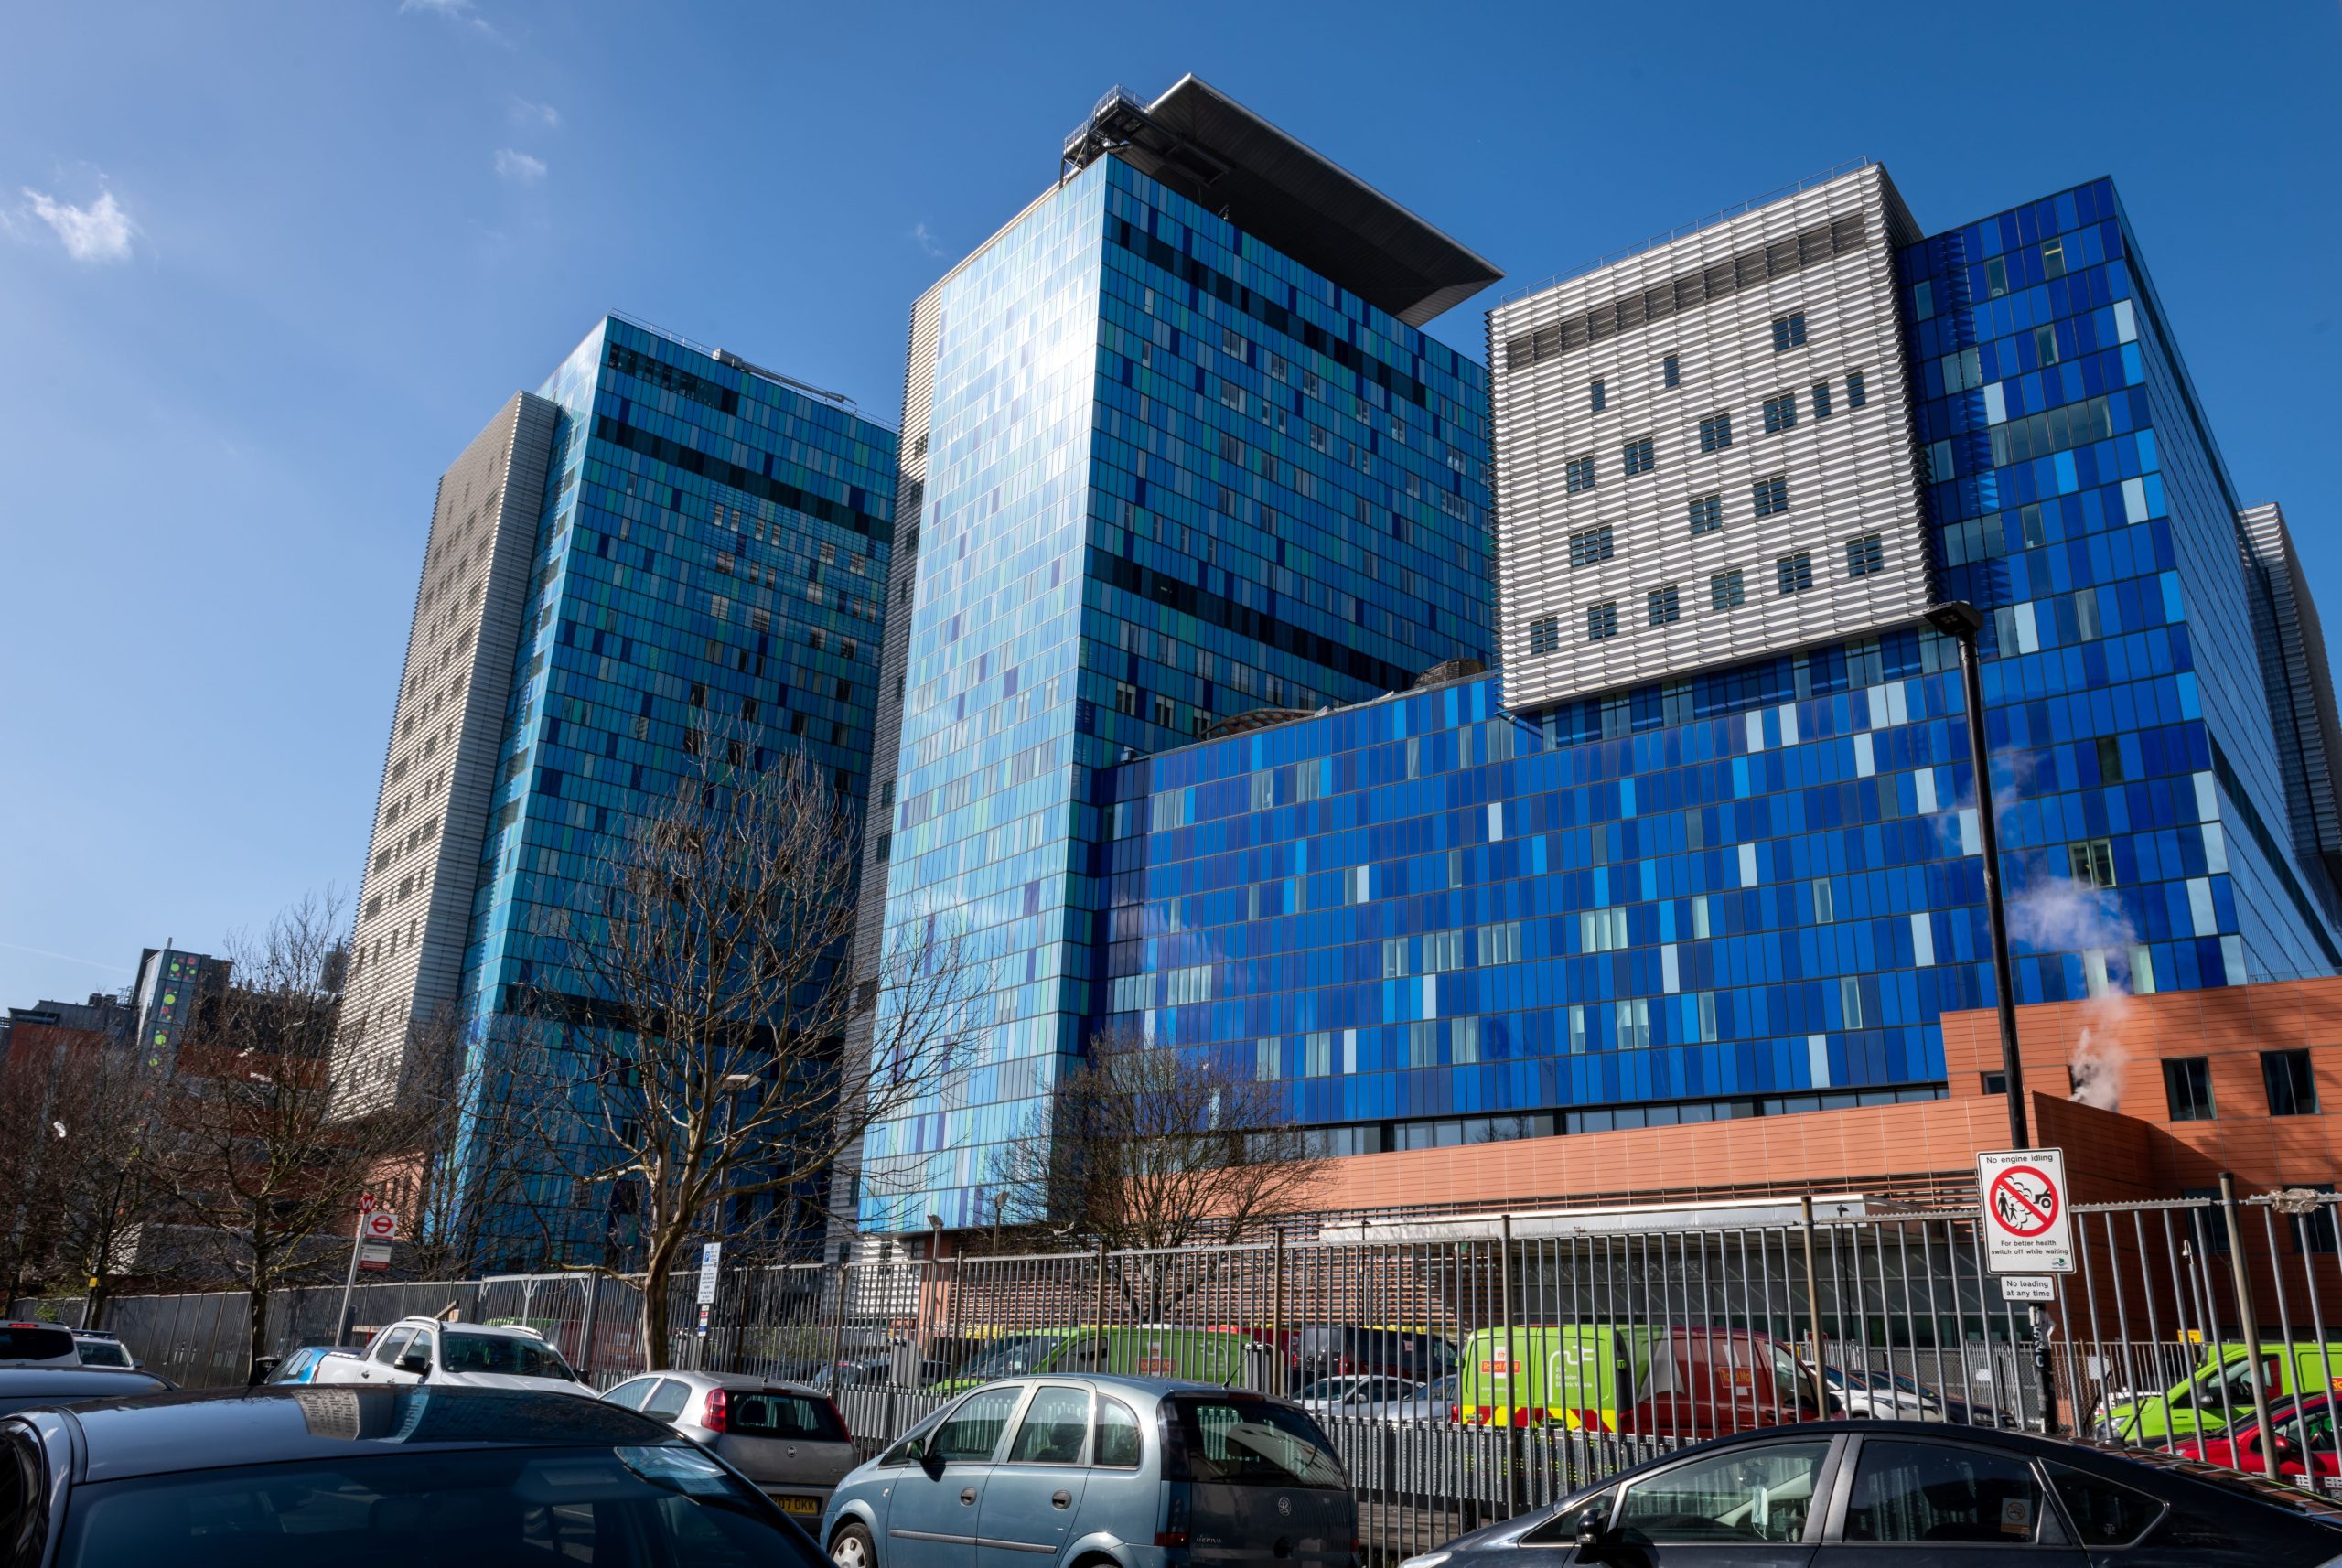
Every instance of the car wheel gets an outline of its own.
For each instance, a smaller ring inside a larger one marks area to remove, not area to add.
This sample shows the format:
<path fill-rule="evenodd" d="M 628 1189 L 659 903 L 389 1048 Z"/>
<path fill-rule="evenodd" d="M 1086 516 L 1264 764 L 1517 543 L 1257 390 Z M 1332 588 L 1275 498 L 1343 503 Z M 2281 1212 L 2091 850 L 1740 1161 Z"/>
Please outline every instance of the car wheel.
<path fill-rule="evenodd" d="M 834 1535 L 830 1545 L 830 1559 L 836 1568 L 876 1568 L 876 1559 L 870 1534 L 859 1523 L 848 1523 Z"/>

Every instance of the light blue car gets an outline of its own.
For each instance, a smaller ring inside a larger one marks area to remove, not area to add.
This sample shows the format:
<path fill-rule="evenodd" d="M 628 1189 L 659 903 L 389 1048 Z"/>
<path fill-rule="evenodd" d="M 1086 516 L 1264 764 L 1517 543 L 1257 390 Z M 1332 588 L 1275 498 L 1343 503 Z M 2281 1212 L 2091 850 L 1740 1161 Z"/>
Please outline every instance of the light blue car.
<path fill-rule="evenodd" d="M 822 1520 L 819 1539 L 838 1568 L 1176 1568 L 1198 1561 L 1227 1568 L 1259 1563 L 1294 1568 L 1350 1568 L 1357 1557 L 1357 1506 L 1331 1444 L 1309 1414 L 1284 1399 L 1211 1385 L 1112 1376 L 1046 1376 L 994 1381 L 957 1397 L 839 1484 Z"/>

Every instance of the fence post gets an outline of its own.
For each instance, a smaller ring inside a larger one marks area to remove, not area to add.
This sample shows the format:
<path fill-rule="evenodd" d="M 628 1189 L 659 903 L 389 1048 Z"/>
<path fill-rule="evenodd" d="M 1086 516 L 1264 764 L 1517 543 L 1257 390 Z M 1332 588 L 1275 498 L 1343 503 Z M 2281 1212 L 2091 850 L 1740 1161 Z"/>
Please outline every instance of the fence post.
<path fill-rule="evenodd" d="M 595 1334 L 596 1326 L 600 1277 L 598 1271 L 590 1271 L 586 1274 L 586 1299 L 584 1311 L 579 1359 L 579 1369 L 590 1384 L 594 1374 Z"/>
<path fill-rule="evenodd" d="M 1500 1251 L 1499 1264 L 1501 1327 L 1508 1372 L 1506 1447 L 1506 1516 L 1515 1517 L 1526 1510 L 1525 1442 L 1525 1412 L 1519 1403 L 1527 1380 L 1515 1353 L 1512 1216 L 1508 1212 L 1501 1217 Z"/>
<path fill-rule="evenodd" d="M 1093 1326 L 1098 1336 L 1098 1343 L 1101 1351 L 1104 1346 L 1104 1332 L 1106 1325 L 1107 1281 L 1106 1268 L 1107 1251 L 1105 1244 L 1101 1240 L 1097 1246 L 1094 1256 L 1095 1278 Z"/>
<path fill-rule="evenodd" d="M 844 1359 L 845 1338 L 852 1273 L 852 1241 L 840 1241 L 837 1266 L 837 1299 L 833 1321 L 829 1372 L 830 1386 L 834 1393 L 842 1387 L 842 1364 Z"/>
<path fill-rule="evenodd" d="M 1828 1408 L 1818 1291 L 1813 1202 L 1810 1193 L 1800 1197 L 1805 1282 L 1809 1316 L 1810 1355 L 1816 1382 L 1815 1392 L 1821 1402 L 1818 1412 L 1826 1415 Z"/>
<path fill-rule="evenodd" d="M 1285 1266 L 1285 1239 L 1283 1228 L 1279 1226 L 1273 1233 L 1273 1298 L 1270 1316 L 1269 1333 L 1273 1386 L 1262 1391 L 1289 1395 L 1297 1391 L 1287 1371 L 1286 1353 L 1282 1339 L 1283 1320 L 1283 1297 Z"/>
<path fill-rule="evenodd" d="M 2233 1173 L 2224 1170 L 2219 1174 L 2218 1189 L 2229 1246 L 2229 1261 L 2240 1331 L 2247 1354 L 2255 1417 L 2260 1433 L 2264 1468 L 2273 1480 L 2276 1474 L 2273 1438 L 2266 1382 L 2263 1373 L 2257 1319 L 2242 1245 Z"/>

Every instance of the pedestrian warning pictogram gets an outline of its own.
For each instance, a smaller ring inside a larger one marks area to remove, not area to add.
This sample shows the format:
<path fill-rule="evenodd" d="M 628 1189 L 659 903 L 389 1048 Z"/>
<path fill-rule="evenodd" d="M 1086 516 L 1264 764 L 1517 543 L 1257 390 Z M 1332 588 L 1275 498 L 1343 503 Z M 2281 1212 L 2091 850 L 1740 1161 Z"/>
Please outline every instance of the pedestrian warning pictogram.
<path fill-rule="evenodd" d="M 2039 1149 L 1981 1153 L 1977 1158 L 1982 1234 L 1987 1269 L 1993 1274 L 2065 1273 L 2074 1272 L 2062 1149 Z"/>

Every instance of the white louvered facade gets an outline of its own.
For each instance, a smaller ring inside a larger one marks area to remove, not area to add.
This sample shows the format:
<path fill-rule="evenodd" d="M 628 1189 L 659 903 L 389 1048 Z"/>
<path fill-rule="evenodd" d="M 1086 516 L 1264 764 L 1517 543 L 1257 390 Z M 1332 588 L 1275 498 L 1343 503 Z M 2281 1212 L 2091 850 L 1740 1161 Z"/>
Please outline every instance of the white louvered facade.
<path fill-rule="evenodd" d="M 1907 374 L 1896 317 L 1895 249 L 1918 236 L 1883 168 L 1872 164 L 1499 307 L 1491 316 L 1501 658 L 1505 703 L 1519 710 L 1913 620 L 1929 601 L 1929 579 Z M 1572 537 L 1608 528 L 1610 555 L 1573 565 Z M 1876 570 L 1850 574 L 1849 542 L 1877 534 Z M 1779 563 L 1804 554 L 1810 588 L 1781 593 Z M 1758 517 L 1754 487 L 1778 478 L 1788 508 Z M 1703 452 L 1703 420 L 1730 414 L 1731 445 Z M 1722 526 L 1695 535 L 1691 503 L 1716 496 Z M 1767 434 L 1767 400 L 1794 398 L 1795 426 Z M 1742 602 L 1715 608 L 1713 579 L 1738 569 Z M 1801 317 L 1803 344 L 1777 351 L 1776 320 Z M 1677 619 L 1652 625 L 1649 596 L 1671 586 Z M 1616 635 L 1589 639 L 1589 613 L 1615 605 Z M 1648 437 L 1652 467 L 1629 474 L 1627 448 Z M 1571 491 L 1571 464 L 1591 458 L 1593 486 Z M 1828 387 L 1829 413 L 1817 418 L 1816 385 Z M 1668 356 L 1675 356 L 1679 384 L 1664 384 Z M 1603 382 L 1605 407 L 1594 408 L 1595 381 Z"/>

